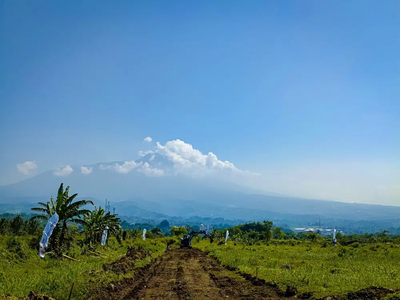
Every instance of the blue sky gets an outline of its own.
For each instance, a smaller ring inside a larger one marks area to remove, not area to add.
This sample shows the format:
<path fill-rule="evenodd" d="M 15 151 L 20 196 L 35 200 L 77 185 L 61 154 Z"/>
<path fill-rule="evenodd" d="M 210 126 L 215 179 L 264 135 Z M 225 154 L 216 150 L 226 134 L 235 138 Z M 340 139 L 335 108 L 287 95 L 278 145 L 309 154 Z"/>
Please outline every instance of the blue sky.
<path fill-rule="evenodd" d="M 400 204 L 400 37 L 400 2 L 396 1 L 314 1 L 20 1 L 0 1 L 0 184 L 7 184 L 27 178 L 15 166 L 26 161 L 37 161 L 36 173 L 62 166 L 135 159 L 143 148 L 143 138 L 149 136 L 162 143 L 176 139 L 182 140 L 205 153 L 212 151 L 221 159 L 230 161 L 240 168 L 264 174 L 251 184 L 272 191 L 316 198 L 369 203 Z"/>

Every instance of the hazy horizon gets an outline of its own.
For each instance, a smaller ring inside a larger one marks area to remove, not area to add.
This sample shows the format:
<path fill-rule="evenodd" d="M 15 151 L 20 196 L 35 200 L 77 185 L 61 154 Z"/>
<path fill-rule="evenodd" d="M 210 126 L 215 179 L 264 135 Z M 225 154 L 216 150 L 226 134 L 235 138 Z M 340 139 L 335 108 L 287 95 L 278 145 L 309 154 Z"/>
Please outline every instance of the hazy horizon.
<path fill-rule="evenodd" d="M 245 185 L 265 191 L 300 197 L 348 202 L 400 205 L 400 95 L 399 82 L 400 62 L 397 57 L 400 51 L 398 14 L 400 2 L 388 1 L 384 6 L 375 1 L 359 2 L 334 1 L 272 2 L 209 1 L 195 2 L 86 2 L 78 5 L 68 2 L 6 1 L 0 8 L 0 140 L 0 185 L 12 184 L 52 169 L 61 179 L 75 171 L 90 176 L 97 171 L 86 166 L 103 162 L 124 161 L 131 162 L 140 158 L 139 151 L 151 151 L 162 154 L 172 165 L 174 170 L 188 176 L 220 176 Z M 117 175 L 138 171 L 149 177 L 168 176 L 165 170 L 152 165 L 128 163 L 110 167 Z"/>

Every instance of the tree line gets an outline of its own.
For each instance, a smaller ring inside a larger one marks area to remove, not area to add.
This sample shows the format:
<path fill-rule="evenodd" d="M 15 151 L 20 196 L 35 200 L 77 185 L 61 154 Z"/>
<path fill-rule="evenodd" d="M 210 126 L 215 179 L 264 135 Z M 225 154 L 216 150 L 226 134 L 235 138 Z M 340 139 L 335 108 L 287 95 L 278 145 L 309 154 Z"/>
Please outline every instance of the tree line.
<path fill-rule="evenodd" d="M 64 190 L 63 184 L 61 183 L 55 200 L 52 196 L 47 203 L 39 202 L 37 207 L 32 208 L 32 211 L 40 213 L 25 221 L 20 215 L 12 219 L 6 217 L 0 218 L 0 235 L 9 235 L 16 236 L 29 235 L 40 236 L 46 221 L 57 212 L 59 219 L 50 241 L 49 248 L 60 255 L 65 249 L 69 249 L 77 234 L 84 237 L 78 241 L 83 246 L 94 247 L 100 244 L 104 229 L 108 226 L 108 234 L 115 236 L 119 243 L 128 238 L 141 236 L 143 228 L 147 229 L 146 238 L 153 238 L 168 236 L 180 236 L 198 228 L 187 226 L 170 226 L 169 222 L 165 220 L 155 227 L 150 225 L 146 227 L 124 230 L 121 226 L 121 220 L 117 214 L 112 214 L 101 207 L 95 207 L 88 209 L 95 204 L 90 200 L 75 200 L 78 194 L 69 195 L 69 186 Z M 309 240 L 313 242 L 324 242 L 332 237 L 324 237 L 314 232 L 307 232 L 297 233 L 277 227 L 270 221 L 246 223 L 220 230 L 214 229 L 208 234 L 211 244 L 214 240 L 221 241 L 225 238 L 226 229 L 230 232 L 229 239 L 239 243 L 252 244 L 262 242 L 268 242 L 272 240 Z M 351 235 L 345 236 L 339 233 L 337 237 L 339 243 L 347 244 L 356 243 L 391 242 L 400 242 L 400 236 L 389 236 L 388 231 L 377 234 Z"/>

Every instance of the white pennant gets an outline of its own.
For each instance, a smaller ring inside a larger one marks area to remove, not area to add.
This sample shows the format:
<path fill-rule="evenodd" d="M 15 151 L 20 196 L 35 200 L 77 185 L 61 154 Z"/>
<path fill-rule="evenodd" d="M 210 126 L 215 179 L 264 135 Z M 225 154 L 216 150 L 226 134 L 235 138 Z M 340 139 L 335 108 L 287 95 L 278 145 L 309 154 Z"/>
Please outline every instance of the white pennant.
<path fill-rule="evenodd" d="M 48 221 L 43 231 L 42 239 L 41 240 L 39 246 L 39 256 L 42 258 L 46 257 L 45 256 L 45 252 L 48 245 L 48 242 L 51 235 L 59 220 L 59 217 L 57 213 L 54 213 L 53 215 Z"/>
<path fill-rule="evenodd" d="M 108 232 L 109 227 L 107 226 L 106 226 L 103 232 L 101 243 L 101 244 L 103 247 L 106 243 Z"/>
<path fill-rule="evenodd" d="M 143 240 L 147 239 L 146 238 L 146 231 L 148 230 L 144 229 L 143 230 Z"/>
<path fill-rule="evenodd" d="M 227 240 L 229 235 L 229 231 L 227 229 L 226 231 L 225 244 L 226 245 L 227 244 Z"/>

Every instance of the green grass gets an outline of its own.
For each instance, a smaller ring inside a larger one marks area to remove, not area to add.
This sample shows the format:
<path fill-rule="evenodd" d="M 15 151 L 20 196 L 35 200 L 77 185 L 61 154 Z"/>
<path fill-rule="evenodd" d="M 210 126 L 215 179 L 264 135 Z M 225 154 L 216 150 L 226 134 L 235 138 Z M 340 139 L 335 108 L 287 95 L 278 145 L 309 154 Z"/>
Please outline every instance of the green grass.
<path fill-rule="evenodd" d="M 234 245 L 234 242 L 230 242 L 226 245 L 217 246 L 216 243 L 210 245 L 207 239 L 193 245 L 201 249 L 208 251 L 225 265 L 238 268 L 242 271 L 255 276 L 258 266 L 258 277 L 270 282 L 274 281 L 284 288 L 288 285 L 295 286 L 299 292 L 314 292 L 314 296 L 319 297 L 331 295 L 340 295 L 372 286 L 376 286 L 396 289 L 400 287 L 400 249 L 398 245 L 370 244 L 358 244 L 352 247 L 330 246 L 324 247 L 320 244 L 303 243 L 291 245 L 291 242 L 281 245 L 262 245 L 252 246 Z M 291 269 L 281 267 L 289 264 Z"/>
<path fill-rule="evenodd" d="M 9 295 L 20 297 L 26 297 L 30 291 L 34 291 L 59 299 L 67 299 L 72 284 L 74 283 L 73 295 L 72 299 L 82 299 L 87 296 L 90 291 L 97 286 L 103 285 L 126 276 L 130 276 L 135 272 L 123 275 L 118 275 L 110 271 L 102 271 L 103 264 L 115 261 L 127 253 L 127 246 L 140 246 L 149 251 L 154 258 L 164 253 L 166 247 L 161 239 L 152 240 L 148 239 L 144 241 L 140 239 L 123 241 L 123 246 L 118 245 L 116 241 L 111 239 L 108 246 L 96 248 L 103 254 L 97 257 L 82 255 L 82 249 L 76 246 L 65 254 L 79 261 L 74 261 L 66 259 L 53 259 L 47 254 L 45 259 L 41 259 L 35 250 L 30 249 L 29 244 L 32 237 L 16 237 L 17 245 L 10 248 L 10 241 L 13 237 L 8 237 L 0 236 L 0 298 Z M 135 267 L 140 267 L 150 262 L 150 257 L 136 261 Z"/>

